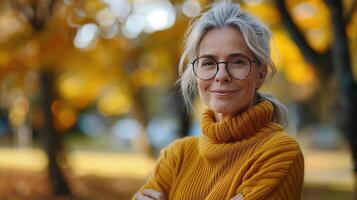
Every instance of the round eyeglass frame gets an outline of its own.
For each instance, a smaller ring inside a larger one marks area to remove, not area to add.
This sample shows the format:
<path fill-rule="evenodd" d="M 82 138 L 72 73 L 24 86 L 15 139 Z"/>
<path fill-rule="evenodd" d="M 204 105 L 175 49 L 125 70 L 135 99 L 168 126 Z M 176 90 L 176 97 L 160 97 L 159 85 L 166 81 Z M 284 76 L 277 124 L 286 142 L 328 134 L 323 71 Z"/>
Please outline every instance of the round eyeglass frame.
<path fill-rule="evenodd" d="M 224 61 L 220 62 L 216 61 L 214 58 L 207 56 L 202 56 L 195 59 L 190 63 L 192 66 L 193 71 L 196 77 L 197 77 L 202 80 L 210 80 L 214 78 L 217 74 L 219 70 L 219 64 L 224 63 L 226 66 L 227 68 L 229 61 L 233 59 L 228 60 L 228 62 Z M 197 75 L 199 74 L 196 73 L 194 65 L 200 58 L 208 58 L 215 62 L 216 64 L 216 71 L 212 77 L 205 79 L 202 78 Z M 260 61 L 256 59 L 251 59 L 246 56 L 242 55 L 240 55 L 236 57 L 242 57 L 248 60 L 249 62 L 249 71 L 245 77 L 243 78 L 237 78 L 231 75 L 230 71 L 229 73 L 229 68 L 226 69 L 229 76 L 234 79 L 239 80 L 244 80 L 248 77 L 251 72 L 252 67 L 252 63 L 260 64 Z"/>

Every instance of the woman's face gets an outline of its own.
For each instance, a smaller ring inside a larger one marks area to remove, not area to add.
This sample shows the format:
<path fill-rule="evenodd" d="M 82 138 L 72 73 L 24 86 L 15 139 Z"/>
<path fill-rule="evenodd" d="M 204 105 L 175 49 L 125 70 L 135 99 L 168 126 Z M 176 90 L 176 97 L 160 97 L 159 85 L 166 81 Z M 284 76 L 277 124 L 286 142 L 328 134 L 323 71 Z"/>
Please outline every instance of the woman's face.
<path fill-rule="evenodd" d="M 209 80 L 202 80 L 197 78 L 199 93 L 200 97 L 206 105 L 216 113 L 216 120 L 218 121 L 227 117 L 231 117 L 244 111 L 253 106 L 255 92 L 264 83 L 266 72 L 266 67 L 259 66 L 255 63 L 251 63 L 251 70 L 248 76 L 243 80 L 238 80 L 233 78 L 229 75 L 225 64 L 219 64 L 219 70 L 216 75 L 216 76 Z M 218 62 L 226 62 L 234 55 L 239 54 L 244 55 L 253 61 L 254 56 L 244 40 L 242 33 L 234 27 L 225 27 L 223 28 L 213 29 L 207 32 L 203 37 L 199 46 L 199 57 L 204 56 L 208 56 L 213 58 Z"/>

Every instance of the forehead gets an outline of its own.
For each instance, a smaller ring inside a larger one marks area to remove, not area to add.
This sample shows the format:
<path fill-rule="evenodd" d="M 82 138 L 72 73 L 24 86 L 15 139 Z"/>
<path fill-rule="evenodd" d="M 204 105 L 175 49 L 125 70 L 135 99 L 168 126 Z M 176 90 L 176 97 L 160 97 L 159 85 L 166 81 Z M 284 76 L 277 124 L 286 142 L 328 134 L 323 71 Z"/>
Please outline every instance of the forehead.
<path fill-rule="evenodd" d="M 242 55 L 252 56 L 252 53 L 245 41 L 242 33 L 236 28 L 228 26 L 229 27 L 218 28 L 210 30 L 204 35 L 199 45 L 198 52 L 199 50 L 199 56 L 206 55 L 210 55 L 216 57 L 225 57 L 233 53 L 244 54 Z"/>

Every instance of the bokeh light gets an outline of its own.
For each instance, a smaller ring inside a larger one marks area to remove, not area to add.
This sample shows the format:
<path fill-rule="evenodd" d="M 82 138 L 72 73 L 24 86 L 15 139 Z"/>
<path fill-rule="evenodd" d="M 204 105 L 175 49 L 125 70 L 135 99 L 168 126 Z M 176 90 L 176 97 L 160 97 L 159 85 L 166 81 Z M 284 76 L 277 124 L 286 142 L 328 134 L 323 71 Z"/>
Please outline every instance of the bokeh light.
<path fill-rule="evenodd" d="M 97 105 L 98 110 L 102 115 L 107 116 L 115 116 L 126 113 L 127 112 L 131 109 L 133 103 L 131 97 L 126 93 L 116 88 L 113 88 L 106 92 L 100 97 L 99 98 Z"/>
<path fill-rule="evenodd" d="M 96 40 L 98 36 L 99 32 L 99 29 L 97 25 L 93 23 L 88 23 L 90 24 L 86 24 L 79 28 L 76 35 L 74 39 L 74 45 L 78 48 L 87 48 L 91 46 Z"/>
<path fill-rule="evenodd" d="M 14 101 L 12 105 L 10 111 L 10 115 L 9 113 L 11 123 L 15 126 L 19 126 L 23 124 L 25 122 L 26 118 L 26 114 L 28 113 L 29 109 L 29 104 L 28 99 L 27 99 L 23 96 L 18 96 Z"/>
<path fill-rule="evenodd" d="M 198 1 L 194 0 L 186 0 L 182 6 L 182 10 L 183 14 L 190 18 L 191 18 L 197 15 L 201 10 L 201 6 Z"/>

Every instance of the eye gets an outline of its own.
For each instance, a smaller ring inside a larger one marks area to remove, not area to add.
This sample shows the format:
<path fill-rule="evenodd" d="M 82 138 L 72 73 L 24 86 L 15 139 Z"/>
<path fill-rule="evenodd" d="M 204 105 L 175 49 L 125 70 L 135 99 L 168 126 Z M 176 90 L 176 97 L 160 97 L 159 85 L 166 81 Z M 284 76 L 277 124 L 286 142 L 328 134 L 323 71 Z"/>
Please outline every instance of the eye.
<path fill-rule="evenodd" d="M 246 62 L 243 60 L 235 60 L 229 63 L 232 65 L 244 65 Z"/>
<path fill-rule="evenodd" d="M 204 66 L 214 65 L 215 64 L 211 61 L 206 61 L 208 62 L 204 62 L 203 65 Z"/>
<path fill-rule="evenodd" d="M 236 60 L 231 63 L 233 64 L 239 64 L 244 63 L 240 60 Z"/>
<path fill-rule="evenodd" d="M 229 64 L 233 66 L 238 66 L 236 67 L 241 66 L 249 65 L 249 60 L 247 58 L 243 57 L 236 57 L 232 59 L 231 59 L 229 63 Z"/>
<path fill-rule="evenodd" d="M 198 60 L 199 66 L 204 67 L 211 67 L 216 66 L 216 64 L 212 59 L 208 58 L 201 58 Z"/>

